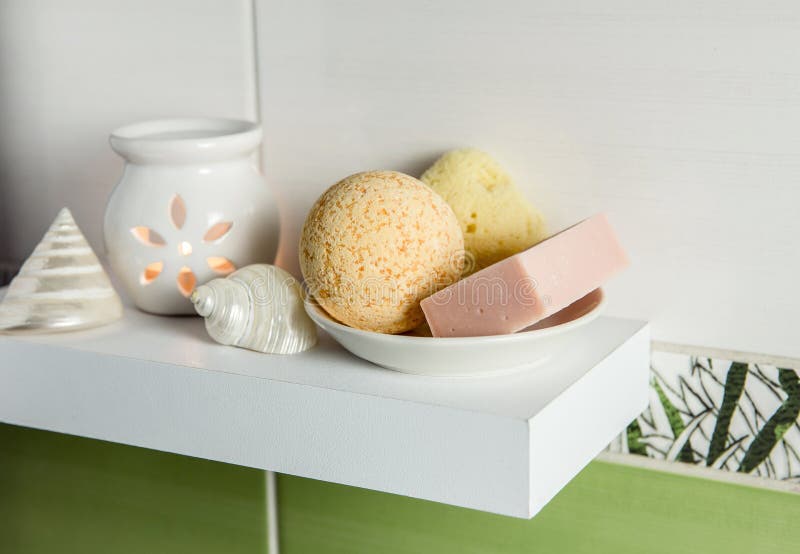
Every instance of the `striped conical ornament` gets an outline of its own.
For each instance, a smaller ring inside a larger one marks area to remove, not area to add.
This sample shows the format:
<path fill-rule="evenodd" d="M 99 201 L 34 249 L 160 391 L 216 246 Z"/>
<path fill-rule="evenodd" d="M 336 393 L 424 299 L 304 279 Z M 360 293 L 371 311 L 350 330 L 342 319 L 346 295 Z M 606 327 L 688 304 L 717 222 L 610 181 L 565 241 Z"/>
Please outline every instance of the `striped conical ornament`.
<path fill-rule="evenodd" d="M 117 320 L 122 316 L 122 304 L 100 262 L 76 224 L 69 210 L 63 207 L 45 235 L 9 286 L 7 293 L 0 306 L 0 333 L 17 332 L 47 332 L 66 331 L 98 326 Z"/>

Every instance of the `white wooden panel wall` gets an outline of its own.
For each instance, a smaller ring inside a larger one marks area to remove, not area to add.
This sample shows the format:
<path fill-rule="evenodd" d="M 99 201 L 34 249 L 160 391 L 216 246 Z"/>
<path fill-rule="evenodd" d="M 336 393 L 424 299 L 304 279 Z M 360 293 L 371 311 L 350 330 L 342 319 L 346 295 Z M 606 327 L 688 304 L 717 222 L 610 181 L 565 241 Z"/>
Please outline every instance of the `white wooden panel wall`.
<path fill-rule="evenodd" d="M 652 319 L 654 339 L 800 358 L 797 287 L 800 270 L 800 42 L 800 4 L 793 1 L 676 1 L 672 2 L 543 0 L 472 1 L 276 0 L 257 1 L 262 119 L 266 131 L 265 158 L 270 181 L 282 190 L 286 217 L 281 262 L 295 268 L 297 231 L 310 204 L 329 185 L 347 174 L 370 168 L 392 168 L 418 175 L 442 151 L 465 144 L 481 147 L 496 155 L 517 177 L 529 198 L 541 206 L 555 230 L 597 211 L 608 211 L 633 257 L 633 268 L 609 286 L 612 314 Z"/>
<path fill-rule="evenodd" d="M 298 229 L 306 210 L 321 191 L 342 176 L 366 168 L 387 167 L 418 174 L 444 149 L 471 144 L 492 152 L 517 176 L 527 195 L 544 209 L 554 230 L 600 209 L 609 211 L 634 258 L 634 267 L 610 286 L 612 314 L 652 319 L 657 340 L 800 358 L 794 287 L 800 265 L 798 205 L 800 194 L 800 6 L 791 1 L 673 2 L 542 0 L 469 1 L 257 0 L 261 108 L 266 132 L 265 155 L 270 182 L 281 191 L 285 218 L 281 263 L 296 270 L 295 253 Z M 180 115 L 256 116 L 250 2 L 123 0 L 10 0 L 0 3 L 0 259 L 23 260 L 60 206 L 70 204 L 93 245 L 101 250 L 100 223 L 105 201 L 121 165 L 107 146 L 106 134 L 117 125 L 140 118 Z"/>
<path fill-rule="evenodd" d="M 93 246 L 102 251 L 101 223 L 106 199 L 120 174 L 122 163 L 108 146 L 107 136 L 115 127 L 138 119 L 171 116 L 221 116 L 254 118 L 256 114 L 252 5 L 249 0 L 224 1 L 216 0 L 3 0 L 0 4 L 0 260 L 22 260 L 28 255 L 60 208 L 68 205 Z"/>

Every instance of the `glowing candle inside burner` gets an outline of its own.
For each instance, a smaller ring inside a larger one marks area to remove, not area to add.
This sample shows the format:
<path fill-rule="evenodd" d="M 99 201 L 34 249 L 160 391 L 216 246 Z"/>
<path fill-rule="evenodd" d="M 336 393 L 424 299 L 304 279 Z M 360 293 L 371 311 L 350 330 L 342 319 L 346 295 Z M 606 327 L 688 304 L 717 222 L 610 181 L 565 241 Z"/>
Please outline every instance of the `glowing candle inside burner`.
<path fill-rule="evenodd" d="M 186 241 L 182 241 L 184 242 L 179 243 L 178 248 L 179 254 L 182 256 L 187 256 L 191 254 L 192 252 L 192 247 L 190 243 Z"/>

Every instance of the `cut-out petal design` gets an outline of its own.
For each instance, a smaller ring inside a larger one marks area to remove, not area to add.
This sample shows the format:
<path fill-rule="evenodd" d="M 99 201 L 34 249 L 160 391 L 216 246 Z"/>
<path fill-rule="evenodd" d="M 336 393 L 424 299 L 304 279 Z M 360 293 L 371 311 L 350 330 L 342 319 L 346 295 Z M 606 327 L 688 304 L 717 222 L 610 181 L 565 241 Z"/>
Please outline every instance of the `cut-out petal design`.
<path fill-rule="evenodd" d="M 180 195 L 176 194 L 171 198 L 169 210 L 170 219 L 174 227 L 179 230 L 183 228 L 186 218 L 186 207 L 184 201 Z"/>
<path fill-rule="evenodd" d="M 161 261 L 148 264 L 140 277 L 140 282 L 142 286 L 147 285 L 154 281 L 161 273 L 163 271 L 164 263 Z"/>
<path fill-rule="evenodd" d="M 212 243 L 220 241 L 228 234 L 233 225 L 233 222 L 218 222 L 210 227 L 206 232 L 202 240 L 207 243 Z"/>
<path fill-rule="evenodd" d="M 217 273 L 225 275 L 233 272 L 236 268 L 234 264 L 229 260 L 227 258 L 223 257 L 212 256 L 207 258 L 206 261 L 210 269 L 211 269 Z"/>
<path fill-rule="evenodd" d="M 151 247 L 163 247 L 166 243 L 165 239 L 157 232 L 147 227 L 141 226 L 137 226 L 130 230 L 133 236 L 141 243 Z"/>
<path fill-rule="evenodd" d="M 179 271 L 176 281 L 178 289 L 184 297 L 189 297 L 194 290 L 196 283 L 196 278 L 192 270 L 188 266 L 183 266 Z"/>

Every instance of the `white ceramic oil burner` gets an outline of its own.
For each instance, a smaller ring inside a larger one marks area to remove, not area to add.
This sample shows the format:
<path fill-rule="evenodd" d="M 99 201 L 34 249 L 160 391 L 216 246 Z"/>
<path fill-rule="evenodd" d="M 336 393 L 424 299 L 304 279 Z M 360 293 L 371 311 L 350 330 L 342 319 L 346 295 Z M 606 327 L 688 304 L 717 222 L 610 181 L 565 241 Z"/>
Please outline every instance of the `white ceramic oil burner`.
<path fill-rule="evenodd" d="M 113 132 L 110 139 L 111 147 L 126 160 L 122 177 L 110 197 L 104 218 L 104 234 L 107 253 L 112 268 L 137 306 L 144 311 L 160 314 L 195 314 L 194 307 L 188 299 L 196 286 L 252 263 L 272 263 L 277 250 L 279 229 L 277 209 L 254 161 L 254 153 L 261 140 L 261 128 L 253 122 L 223 119 L 170 119 L 143 122 L 123 127 Z"/>

